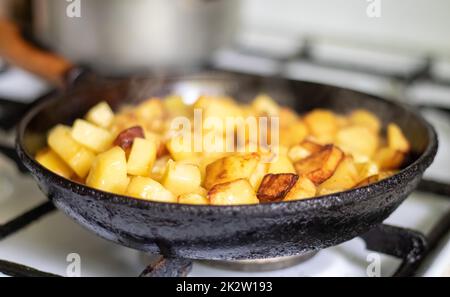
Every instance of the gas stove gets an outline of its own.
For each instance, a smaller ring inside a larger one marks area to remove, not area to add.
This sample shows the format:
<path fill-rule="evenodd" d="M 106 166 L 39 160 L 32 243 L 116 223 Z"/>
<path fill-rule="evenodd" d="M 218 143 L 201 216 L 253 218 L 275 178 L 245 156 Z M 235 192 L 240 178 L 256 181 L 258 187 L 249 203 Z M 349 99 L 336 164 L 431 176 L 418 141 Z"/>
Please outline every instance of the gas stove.
<path fill-rule="evenodd" d="M 363 236 L 313 254 L 283 259 L 272 259 L 256 262 L 231 262 L 191 261 L 180 259 L 165 259 L 155 255 L 149 255 L 105 241 L 84 229 L 52 206 L 43 195 L 29 176 L 21 173 L 7 159 L 0 156 L 0 271 L 3 275 L 34 276 L 46 275 L 75 276 L 128 276 L 185 275 L 194 277 L 203 276 L 352 276 L 450 276 L 450 180 L 448 176 L 449 157 L 446 153 L 450 145 L 450 118 L 447 110 L 450 105 L 450 86 L 445 66 L 439 66 L 440 60 L 431 61 L 428 57 L 401 55 L 375 50 L 344 48 L 318 42 L 304 41 L 278 35 L 274 37 L 244 34 L 234 47 L 219 51 L 211 63 L 211 68 L 321 82 L 351 88 L 420 106 L 424 116 L 436 127 L 440 140 L 440 147 L 435 162 L 425 174 L 425 179 L 417 190 L 381 225 Z M 0 63 L 0 98 L 7 98 L 9 102 L 31 102 L 49 91 L 50 87 L 42 81 L 23 71 Z M 13 143 L 12 131 L 8 130 L 0 133 L 0 144 Z M 79 262 L 79 269 L 74 274 L 73 261 Z M 267 44 L 278 44 L 267 48 Z"/>

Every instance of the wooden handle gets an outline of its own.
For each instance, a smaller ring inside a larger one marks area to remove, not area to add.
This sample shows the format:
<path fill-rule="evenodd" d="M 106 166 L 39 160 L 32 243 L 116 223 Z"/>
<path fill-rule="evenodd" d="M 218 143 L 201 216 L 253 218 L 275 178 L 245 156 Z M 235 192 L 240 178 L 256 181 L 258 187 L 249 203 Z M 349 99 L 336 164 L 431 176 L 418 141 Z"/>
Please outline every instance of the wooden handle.
<path fill-rule="evenodd" d="M 62 88 L 66 86 L 66 76 L 70 70 L 74 67 L 74 65 L 62 57 L 55 54 L 49 53 L 39 49 L 23 39 L 17 26 L 8 20 L 0 19 L 0 56 L 2 57 L 8 62 L 33 73 L 47 80 L 53 84 Z"/>

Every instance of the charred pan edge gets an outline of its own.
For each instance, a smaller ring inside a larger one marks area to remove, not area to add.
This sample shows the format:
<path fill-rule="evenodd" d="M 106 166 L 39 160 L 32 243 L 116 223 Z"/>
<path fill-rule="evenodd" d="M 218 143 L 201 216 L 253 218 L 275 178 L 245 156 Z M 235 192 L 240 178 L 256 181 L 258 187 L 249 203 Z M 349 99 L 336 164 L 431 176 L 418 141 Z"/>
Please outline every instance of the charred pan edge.
<path fill-rule="evenodd" d="M 438 143 L 437 135 L 433 127 L 420 115 L 408 107 L 374 96 L 351 90 L 347 90 L 356 94 L 363 95 L 373 100 L 377 100 L 387 104 L 414 114 L 419 121 L 426 127 L 429 140 L 425 150 L 418 159 L 396 174 L 379 182 L 363 187 L 342 192 L 297 201 L 281 202 L 275 202 L 253 205 L 225 206 L 197 205 L 191 205 L 145 201 L 126 196 L 113 194 L 94 189 L 59 176 L 43 167 L 24 149 L 23 140 L 25 129 L 33 117 L 46 107 L 61 98 L 56 98 L 43 102 L 31 110 L 21 121 L 17 130 L 16 147 L 19 157 L 27 168 L 33 173 L 39 173 L 49 181 L 65 189 L 69 189 L 80 196 L 91 197 L 110 203 L 124 205 L 133 208 L 160 210 L 165 211 L 176 210 L 195 214 L 230 213 L 241 212 L 251 215 L 261 215 L 269 213 L 292 214 L 302 211 L 313 209 L 334 207 L 354 202 L 356 200 L 363 201 L 374 195 L 384 193 L 386 190 L 422 174 L 433 161 L 437 151 Z M 208 80 L 222 80 L 218 78 L 208 78 Z M 193 79 L 190 77 L 181 77 L 185 79 Z M 174 82 L 179 78 L 173 78 Z M 364 195 L 368 192 L 372 195 Z"/>

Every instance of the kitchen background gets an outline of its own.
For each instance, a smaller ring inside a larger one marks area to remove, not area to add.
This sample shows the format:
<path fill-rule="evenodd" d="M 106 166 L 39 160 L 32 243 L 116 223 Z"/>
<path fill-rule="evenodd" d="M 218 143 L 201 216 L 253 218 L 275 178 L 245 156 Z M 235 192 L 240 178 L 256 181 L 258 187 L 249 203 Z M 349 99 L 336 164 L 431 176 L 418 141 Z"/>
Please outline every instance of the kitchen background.
<path fill-rule="evenodd" d="M 132 0 L 81 0 L 81 18 L 68 18 L 64 10 L 76 1 L 40 0 L 0 0 L 0 16 L 8 16 L 24 26 L 28 36 L 78 62 L 82 62 L 106 74 L 174 71 L 178 69 L 207 66 L 211 68 L 314 81 L 348 87 L 416 105 L 437 128 L 440 139 L 440 148 L 435 162 L 426 174 L 428 178 L 448 186 L 450 179 L 448 175 L 450 136 L 450 40 L 448 33 L 450 26 L 450 2 L 446 0 L 372 0 L 172 0 Z M 59 213 L 54 212 L 41 220 L 0 241 L 0 259 L 28 265 L 41 270 L 64 275 L 67 265 L 66 256 L 71 253 L 79 253 L 84 264 L 82 275 L 136 275 L 146 266 L 147 257 L 139 253 L 104 241 L 89 233 Z M 366 275 L 368 252 L 359 238 L 342 245 L 322 251 L 311 260 L 289 268 L 267 272 L 242 272 L 196 263 L 191 275 L 262 275 L 293 276 Z M 45 200 L 29 177 L 18 174 L 13 165 L 1 157 L 0 162 L 0 225 L 7 222 Z M 428 235 L 450 210 L 449 197 L 416 191 L 389 219 L 389 223 L 418 230 Z M 51 86 L 39 78 L 2 61 L 0 65 L 0 98 L 20 102 L 29 102 L 49 91 Z M 442 236 L 433 252 L 415 273 L 419 275 L 439 276 L 450 275 L 450 244 L 448 234 Z M 399 260 L 389 256 L 381 255 L 382 275 L 392 275 L 399 265 Z M 0 144 L 12 142 L 11 129 L 5 129 L 0 135 Z M 380 17 L 373 16 L 380 3 Z"/>

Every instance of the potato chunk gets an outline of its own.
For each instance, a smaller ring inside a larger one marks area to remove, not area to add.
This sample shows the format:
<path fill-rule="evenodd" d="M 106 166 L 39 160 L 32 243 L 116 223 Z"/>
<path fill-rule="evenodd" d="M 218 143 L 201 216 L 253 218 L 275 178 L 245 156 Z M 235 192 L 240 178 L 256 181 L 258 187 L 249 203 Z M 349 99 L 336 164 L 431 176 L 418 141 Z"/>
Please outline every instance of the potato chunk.
<path fill-rule="evenodd" d="M 292 163 L 289 158 L 285 156 L 279 155 L 280 156 L 276 156 L 274 160 L 268 164 L 268 173 L 274 174 L 285 173 L 296 173 L 295 169 Z"/>
<path fill-rule="evenodd" d="M 261 160 L 258 163 L 258 164 L 253 172 L 249 178 L 249 181 L 251 185 L 252 185 L 254 189 L 258 189 L 262 181 L 262 180 L 267 173 L 269 164 Z"/>
<path fill-rule="evenodd" d="M 256 167 L 260 159 L 259 155 L 256 153 L 241 155 L 238 154 L 234 155 L 225 157 L 218 160 L 206 166 L 206 171 L 204 185 L 206 189 L 211 189 L 214 185 L 229 182 L 238 179 L 249 179 Z"/>
<path fill-rule="evenodd" d="M 169 161 L 167 164 L 166 170 L 164 175 L 162 181 L 163 186 L 177 196 L 182 194 L 191 192 L 200 187 L 201 183 L 201 174 L 198 166 L 191 164 Z"/>
<path fill-rule="evenodd" d="M 373 132 L 375 133 L 379 133 L 381 126 L 381 125 L 380 121 L 376 115 L 371 112 L 367 110 L 362 109 L 359 109 L 355 110 L 350 114 L 349 119 L 352 124 L 360 126 L 364 126 L 368 128 Z"/>
<path fill-rule="evenodd" d="M 409 142 L 405 136 L 404 135 L 399 126 L 393 123 L 390 123 L 387 128 L 387 138 L 388 146 L 392 149 L 405 153 L 406 153 L 410 150 L 410 146 Z"/>
<path fill-rule="evenodd" d="M 113 136 L 106 130 L 102 128 L 96 126 L 84 120 L 77 119 L 74 124 L 71 133 L 73 139 L 84 146 L 97 153 L 102 152 L 110 148 L 113 142 Z"/>
<path fill-rule="evenodd" d="M 378 166 L 380 170 L 390 170 L 399 168 L 402 164 L 404 160 L 405 156 L 402 152 L 395 150 L 389 147 L 386 147 L 379 149 L 374 156 L 374 161 Z"/>
<path fill-rule="evenodd" d="M 362 180 L 356 185 L 355 184 L 354 188 L 357 188 L 369 185 L 375 183 L 391 176 L 396 173 L 392 171 L 382 171 L 377 174 L 369 176 Z"/>
<path fill-rule="evenodd" d="M 288 156 L 291 160 L 291 161 L 295 162 L 302 159 L 307 157 L 314 153 L 318 152 L 319 151 L 323 148 L 323 145 L 321 145 L 310 140 L 306 139 L 299 144 L 291 147 L 288 152 Z"/>
<path fill-rule="evenodd" d="M 304 199 L 314 197 L 316 194 L 316 187 L 313 182 L 303 175 L 301 175 L 298 179 L 295 184 L 287 194 L 283 200 L 286 201 L 291 201 Z"/>
<path fill-rule="evenodd" d="M 336 192 L 343 191 L 347 190 L 353 187 L 359 180 L 359 175 L 352 158 L 346 155 L 339 164 L 332 176 L 330 177 L 318 186 L 317 191 L 319 195 L 328 194 Z"/>
<path fill-rule="evenodd" d="M 87 121 L 97 126 L 104 128 L 109 128 L 112 123 L 114 118 L 114 114 L 109 105 L 105 102 L 101 102 L 96 105 L 89 110 L 85 117 Z"/>
<path fill-rule="evenodd" d="M 86 177 L 93 162 L 95 158 L 95 156 L 93 152 L 79 144 L 79 143 L 72 138 L 71 134 L 71 130 L 68 126 L 58 125 L 50 131 L 48 138 L 48 143 L 51 149 L 68 164 L 71 169 L 81 178 Z"/>
<path fill-rule="evenodd" d="M 314 182 L 317 185 L 321 183 L 330 177 L 334 172 L 341 161 L 344 155 L 342 151 L 335 146 L 331 145 L 326 145 L 323 149 L 318 152 L 313 154 L 307 158 L 297 161 L 294 166 L 298 174 L 305 174 L 307 178 Z"/>
<path fill-rule="evenodd" d="M 86 184 L 91 187 L 101 190 L 118 194 L 123 194 L 127 188 L 130 179 L 127 176 L 127 165 L 125 153 L 120 147 L 115 147 L 105 152 L 100 154 L 96 157 L 88 176 L 86 180 Z"/>
<path fill-rule="evenodd" d="M 361 156 L 365 156 L 370 158 L 375 152 L 378 146 L 379 138 L 378 140 L 378 135 L 373 132 L 368 128 L 364 126 L 350 126 L 340 130 L 336 135 L 336 145 L 346 152 L 351 154 L 357 158 Z"/>
<path fill-rule="evenodd" d="M 332 112 L 328 110 L 320 109 L 315 109 L 304 116 L 304 121 L 312 135 L 323 142 L 331 142 L 334 136 L 337 131 L 339 124 L 336 115 Z"/>
<path fill-rule="evenodd" d="M 188 204 L 199 205 L 205 205 L 209 204 L 209 200 L 207 197 L 207 193 L 206 189 L 199 187 L 199 188 L 190 193 L 181 194 L 178 198 L 178 203 Z"/>
<path fill-rule="evenodd" d="M 148 176 L 150 173 L 156 158 L 157 151 L 156 142 L 149 140 L 140 138 L 136 138 L 133 143 L 128 159 L 127 166 L 127 170 L 128 174 L 138 176 Z"/>
<path fill-rule="evenodd" d="M 126 191 L 126 194 L 133 197 L 145 200 L 160 202 L 175 203 L 177 202 L 177 197 L 172 193 L 166 189 L 159 183 L 151 178 L 137 176 L 132 178 L 130 183 Z"/>
<path fill-rule="evenodd" d="M 209 190 L 208 195 L 209 202 L 213 205 L 236 205 L 251 204 L 255 204 L 260 203 L 256 195 L 254 190 L 249 182 L 245 178 L 236 180 L 216 185 Z"/>
<path fill-rule="evenodd" d="M 286 127 L 281 128 L 279 132 L 280 134 L 279 138 L 280 144 L 281 144 L 288 147 L 298 144 L 303 141 L 308 134 L 308 129 L 306 125 L 301 121 L 297 121 Z"/>
<path fill-rule="evenodd" d="M 71 177 L 73 173 L 72 169 L 68 166 L 66 164 L 55 152 L 50 149 L 44 149 L 37 153 L 36 157 L 36 161 L 49 170 L 57 174 L 66 178 L 67 178 Z"/>
<path fill-rule="evenodd" d="M 263 179 L 257 193 L 257 196 L 260 202 L 275 202 L 283 200 L 288 192 L 289 192 L 298 180 L 298 175 L 289 173 L 287 174 L 267 174 Z"/>

